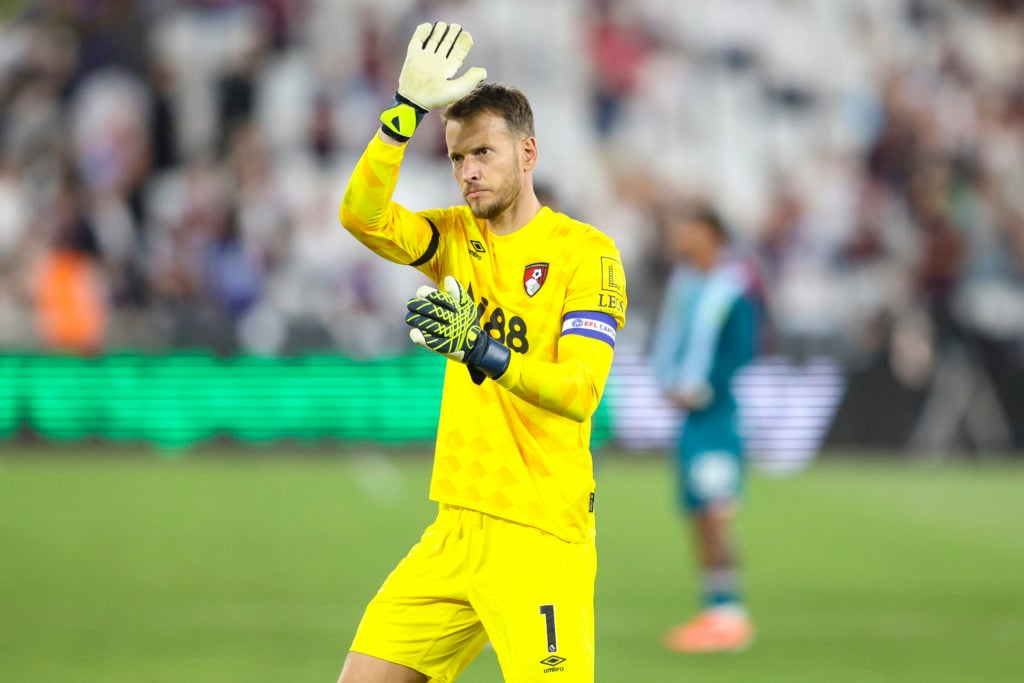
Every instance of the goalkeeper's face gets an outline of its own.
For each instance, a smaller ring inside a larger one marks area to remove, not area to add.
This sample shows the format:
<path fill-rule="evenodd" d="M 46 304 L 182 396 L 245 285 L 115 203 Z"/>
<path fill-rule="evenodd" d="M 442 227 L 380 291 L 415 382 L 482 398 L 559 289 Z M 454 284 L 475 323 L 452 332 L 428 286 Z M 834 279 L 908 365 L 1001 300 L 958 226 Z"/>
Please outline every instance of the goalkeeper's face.
<path fill-rule="evenodd" d="M 466 121 L 450 120 L 446 123 L 446 139 L 455 178 L 467 203 L 475 217 L 486 220 L 493 220 L 500 216 L 519 200 L 536 155 L 535 141 L 532 137 L 520 138 L 510 132 L 504 118 L 488 113 L 481 113 Z"/>

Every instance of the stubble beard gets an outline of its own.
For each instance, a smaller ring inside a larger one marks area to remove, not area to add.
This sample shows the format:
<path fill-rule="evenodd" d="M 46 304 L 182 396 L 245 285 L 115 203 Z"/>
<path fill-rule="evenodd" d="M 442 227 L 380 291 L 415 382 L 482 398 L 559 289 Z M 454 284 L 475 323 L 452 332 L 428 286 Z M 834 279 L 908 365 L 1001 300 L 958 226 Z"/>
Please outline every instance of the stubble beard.
<path fill-rule="evenodd" d="M 477 208 L 470 207 L 473 214 L 477 219 L 486 220 L 493 220 L 502 214 L 511 204 L 507 197 L 500 197 L 488 204 L 478 206 Z"/>
<path fill-rule="evenodd" d="M 520 175 L 519 167 L 517 163 L 511 175 L 502 184 L 495 193 L 495 198 L 489 204 L 479 204 L 475 209 L 471 203 L 469 206 L 475 218 L 482 220 L 493 220 L 503 214 L 514 202 L 521 190 L 521 183 L 516 182 Z"/>

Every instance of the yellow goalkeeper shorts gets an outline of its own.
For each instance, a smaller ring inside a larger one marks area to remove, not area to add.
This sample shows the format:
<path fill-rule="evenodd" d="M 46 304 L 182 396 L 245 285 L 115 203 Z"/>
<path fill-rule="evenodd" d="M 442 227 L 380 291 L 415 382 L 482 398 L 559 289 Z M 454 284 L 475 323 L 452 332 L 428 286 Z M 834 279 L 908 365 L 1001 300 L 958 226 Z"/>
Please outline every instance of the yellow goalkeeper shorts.
<path fill-rule="evenodd" d="M 575 545 L 540 530 L 467 509 L 441 504 L 437 519 L 387 579 L 367 607 L 350 650 L 413 668 L 439 683 L 453 682 L 490 639 L 497 655 L 506 683 L 592 683 L 594 679 L 594 626 L 593 609 L 596 556 L 594 541 Z"/>

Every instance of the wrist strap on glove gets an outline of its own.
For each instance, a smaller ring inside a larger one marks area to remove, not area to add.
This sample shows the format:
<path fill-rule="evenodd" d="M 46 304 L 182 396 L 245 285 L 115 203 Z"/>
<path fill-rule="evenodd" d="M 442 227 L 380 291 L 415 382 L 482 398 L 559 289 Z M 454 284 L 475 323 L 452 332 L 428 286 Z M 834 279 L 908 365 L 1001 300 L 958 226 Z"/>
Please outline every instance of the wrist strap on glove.
<path fill-rule="evenodd" d="M 426 110 L 396 92 L 395 97 L 390 107 L 382 112 L 380 118 L 382 132 L 398 142 L 404 143 L 410 140 L 415 130 L 427 112 Z"/>
<path fill-rule="evenodd" d="M 475 369 L 484 376 L 493 379 L 501 377 L 507 371 L 511 357 L 511 352 L 508 347 L 494 339 L 486 332 L 481 332 L 480 336 L 468 355 L 467 364 L 471 369 Z"/>

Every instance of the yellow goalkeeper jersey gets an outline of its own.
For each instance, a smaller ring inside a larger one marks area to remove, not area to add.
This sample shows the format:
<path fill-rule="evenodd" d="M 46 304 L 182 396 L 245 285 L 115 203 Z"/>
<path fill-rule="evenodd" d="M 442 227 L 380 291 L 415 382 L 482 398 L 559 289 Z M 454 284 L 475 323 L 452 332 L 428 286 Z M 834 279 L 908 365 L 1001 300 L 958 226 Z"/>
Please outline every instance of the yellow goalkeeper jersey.
<path fill-rule="evenodd" d="M 464 364 L 447 361 L 430 492 L 432 500 L 473 509 L 544 530 L 576 543 L 593 536 L 594 481 L 590 449 L 591 416 L 606 382 L 617 330 L 625 324 L 626 290 L 620 256 L 612 240 L 598 229 L 545 207 L 526 225 L 509 235 L 495 235 L 464 206 L 413 213 L 390 201 L 405 147 L 390 146 L 374 137 L 354 171 L 340 211 L 342 223 L 364 244 L 391 261 L 413 265 L 437 284 L 450 274 L 468 288 L 480 311 L 482 328 L 513 351 L 509 369 L 500 379 L 475 384 Z"/>

